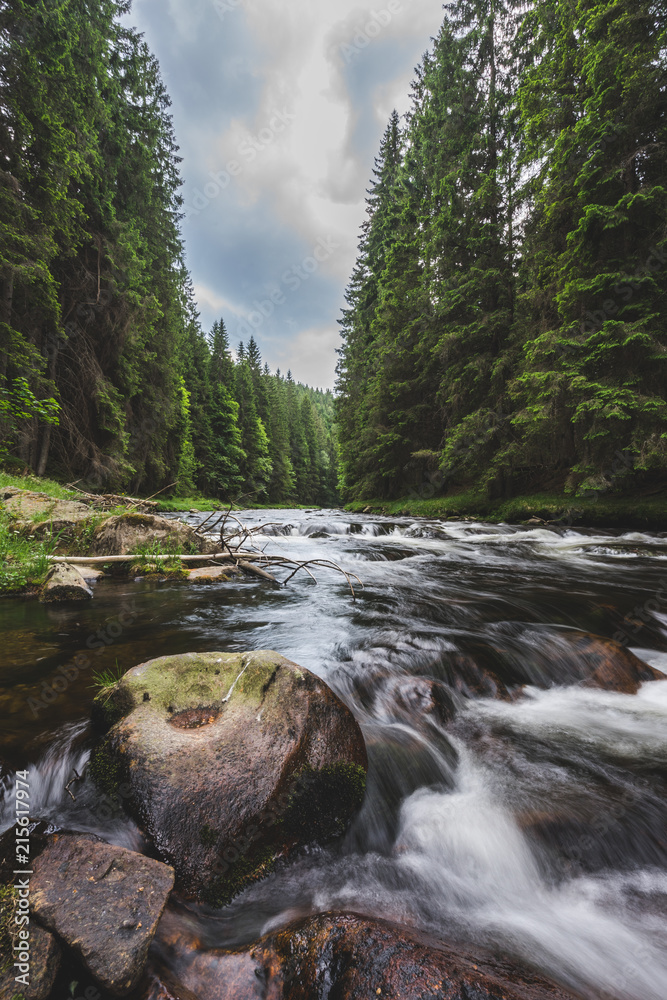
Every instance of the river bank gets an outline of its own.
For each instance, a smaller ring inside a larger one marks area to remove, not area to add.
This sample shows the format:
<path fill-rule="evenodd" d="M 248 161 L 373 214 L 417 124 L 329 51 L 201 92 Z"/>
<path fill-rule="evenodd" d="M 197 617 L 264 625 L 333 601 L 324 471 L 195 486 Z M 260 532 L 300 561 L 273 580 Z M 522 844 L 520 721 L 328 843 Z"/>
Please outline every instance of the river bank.
<path fill-rule="evenodd" d="M 524 524 L 539 521 L 548 524 L 620 530 L 639 530 L 660 531 L 667 530 L 667 495 L 619 496 L 600 493 L 577 497 L 560 494 L 543 493 L 504 500 L 491 500 L 483 494 L 470 491 L 450 496 L 426 498 L 411 496 L 391 501 L 383 500 L 356 501 L 346 505 L 345 509 L 352 513 L 378 514 L 384 516 L 408 516 L 456 520 L 467 519 L 491 523 Z"/>
<path fill-rule="evenodd" d="M 35 597 L 47 601 L 88 599 L 92 597 L 91 585 L 104 576 L 160 574 L 188 578 L 221 552 L 220 546 L 179 519 L 159 516 L 154 502 L 126 500 L 122 497 L 97 497 L 68 490 L 56 482 L 34 478 L 20 478 L 2 475 L 0 479 L 0 595 Z M 233 573 L 234 567 L 223 567 Z"/>

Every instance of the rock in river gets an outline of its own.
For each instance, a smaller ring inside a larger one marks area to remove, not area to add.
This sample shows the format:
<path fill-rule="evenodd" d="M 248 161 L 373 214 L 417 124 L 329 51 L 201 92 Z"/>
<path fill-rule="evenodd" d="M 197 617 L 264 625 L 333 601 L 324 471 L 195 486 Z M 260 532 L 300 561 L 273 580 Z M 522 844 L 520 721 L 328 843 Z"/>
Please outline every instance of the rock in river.
<path fill-rule="evenodd" d="M 664 675 L 641 660 L 631 652 L 612 640 L 587 634 L 576 637 L 574 644 L 576 652 L 580 656 L 590 672 L 584 682 L 584 686 L 635 695 L 643 682 L 658 680 L 664 680 Z"/>
<path fill-rule="evenodd" d="M 34 874 L 31 880 L 31 910 L 35 917 L 77 954 L 87 969 L 104 988 L 116 996 L 124 996 L 138 986 L 146 962 L 148 951 L 174 882 L 174 870 L 161 863 L 120 847 L 109 845 L 92 836 L 64 834 L 54 836 L 47 847 L 34 863 Z"/>
<path fill-rule="evenodd" d="M 25 943 L 25 926 L 15 924 L 16 888 L 12 885 L 0 885 L 0 1000 L 12 1000 L 20 995 L 25 1000 L 45 1000 L 51 992 L 61 961 L 61 951 L 54 936 L 31 920 L 28 929 L 29 952 L 25 955 L 20 950 Z M 27 982 L 16 983 L 16 976 L 27 976 Z M 13 966 L 16 961 L 27 968 Z M 28 962 L 21 962 L 27 956 Z"/>
<path fill-rule="evenodd" d="M 51 603 L 69 601 L 86 601 L 92 599 L 93 593 L 83 576 L 75 567 L 65 563 L 58 563 L 53 566 L 48 575 L 42 590 L 40 599 L 44 603 Z"/>
<path fill-rule="evenodd" d="M 241 654 L 208 653 L 165 657 L 134 667 L 114 688 L 97 696 L 95 710 L 96 723 L 110 730 L 90 761 L 95 781 L 112 794 L 125 782 L 130 794 L 122 795 L 133 815 L 142 823 L 161 855 L 176 867 L 180 887 L 214 905 L 222 905 L 248 884 L 267 874 L 276 860 L 298 844 L 328 840 L 343 833 L 363 798 L 367 761 L 363 735 L 349 710 L 318 677 L 275 653 L 266 651 Z"/>
<path fill-rule="evenodd" d="M 488 955 L 475 955 L 426 939 L 390 923 L 349 914 L 324 914 L 292 925 L 240 951 L 198 951 L 195 942 L 185 942 L 171 931 L 169 918 L 161 927 L 157 949 L 171 970 L 165 975 L 160 968 L 151 968 L 151 986 L 145 1000 L 249 1000 L 252 996 L 270 1000 L 303 1000 L 343 998 L 347 1000 L 367 1000 L 378 997 L 406 1000 L 574 1000 L 556 985 L 510 962 L 498 962 Z"/>

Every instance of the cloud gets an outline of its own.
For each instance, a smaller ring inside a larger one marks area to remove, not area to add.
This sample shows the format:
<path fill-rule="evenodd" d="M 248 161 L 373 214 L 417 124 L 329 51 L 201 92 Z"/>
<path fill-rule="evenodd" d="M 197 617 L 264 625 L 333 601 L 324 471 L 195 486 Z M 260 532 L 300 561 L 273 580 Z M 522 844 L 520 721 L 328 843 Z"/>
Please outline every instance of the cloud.
<path fill-rule="evenodd" d="M 183 158 L 184 197 L 188 215 L 183 228 L 187 255 L 205 328 L 222 312 L 232 332 L 271 292 L 281 288 L 283 274 L 311 255 L 319 239 L 333 238 L 339 248 L 258 328 L 255 335 L 262 352 L 284 368 L 292 367 L 296 378 L 324 385 L 332 384 L 338 343 L 337 326 L 344 290 L 354 264 L 366 190 L 381 137 L 393 106 L 402 113 L 409 107 L 409 84 L 415 66 L 441 24 L 441 0 L 379 0 L 371 5 L 356 0 L 167 0 L 137 0 L 128 19 L 146 33 L 146 40 L 159 59 L 172 101 L 175 127 Z"/>

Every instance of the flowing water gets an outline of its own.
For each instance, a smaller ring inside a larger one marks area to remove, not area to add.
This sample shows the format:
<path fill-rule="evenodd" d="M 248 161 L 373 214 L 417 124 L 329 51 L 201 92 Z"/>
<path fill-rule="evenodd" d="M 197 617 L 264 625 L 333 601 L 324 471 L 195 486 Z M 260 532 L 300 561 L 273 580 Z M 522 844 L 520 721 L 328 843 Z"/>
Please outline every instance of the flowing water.
<path fill-rule="evenodd" d="M 146 659 L 185 651 L 274 649 L 323 677 L 352 709 L 364 730 L 371 764 L 365 805 L 344 840 L 328 849 L 311 849 L 217 913 L 195 908 L 186 918 L 208 947 L 240 945 L 305 914 L 343 909 L 392 919 L 469 947 L 491 948 L 543 971 L 582 996 L 637 1000 L 666 1000 L 667 989 L 667 679 L 646 683 L 635 696 L 582 687 L 579 654 L 582 632 L 617 638 L 647 662 L 667 674 L 667 536 L 376 518 L 333 512 L 270 511 L 243 515 L 250 526 L 272 521 L 259 538 L 266 551 L 299 559 L 331 559 L 363 579 L 354 601 L 343 579 L 327 569 L 317 570 L 318 584 L 301 574 L 282 590 L 251 579 L 201 586 L 170 582 L 101 582 L 88 606 L 49 606 L 20 601 L 0 601 L 2 754 L 12 767 L 31 765 L 32 815 L 56 829 L 95 831 L 109 841 L 142 850 L 141 831 L 111 808 L 87 780 L 74 784 L 75 802 L 64 788 L 74 772 L 83 773 L 89 750 L 88 718 L 95 673 L 126 669 Z M 430 681 L 455 714 L 453 720 L 428 710 Z M 0 832 L 11 825 L 8 796 L 0 812 Z"/>

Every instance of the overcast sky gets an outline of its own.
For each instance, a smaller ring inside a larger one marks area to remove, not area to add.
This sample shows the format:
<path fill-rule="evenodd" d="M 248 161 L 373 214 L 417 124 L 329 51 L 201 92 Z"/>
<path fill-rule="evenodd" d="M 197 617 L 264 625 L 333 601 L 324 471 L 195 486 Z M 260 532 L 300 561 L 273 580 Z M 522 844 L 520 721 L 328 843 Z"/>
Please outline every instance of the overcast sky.
<path fill-rule="evenodd" d="M 393 107 L 406 112 L 413 70 L 441 24 L 441 0 L 380 0 L 368 4 L 345 0 L 136 0 L 129 20 L 141 31 L 158 59 L 173 103 L 174 125 L 181 150 L 186 218 L 183 225 L 187 257 L 205 330 L 222 315 L 234 346 L 253 332 L 271 368 L 292 369 L 295 379 L 322 387 L 332 387 L 339 337 L 337 324 L 345 288 L 355 260 L 359 228 L 364 216 L 364 199 L 381 136 Z"/>

